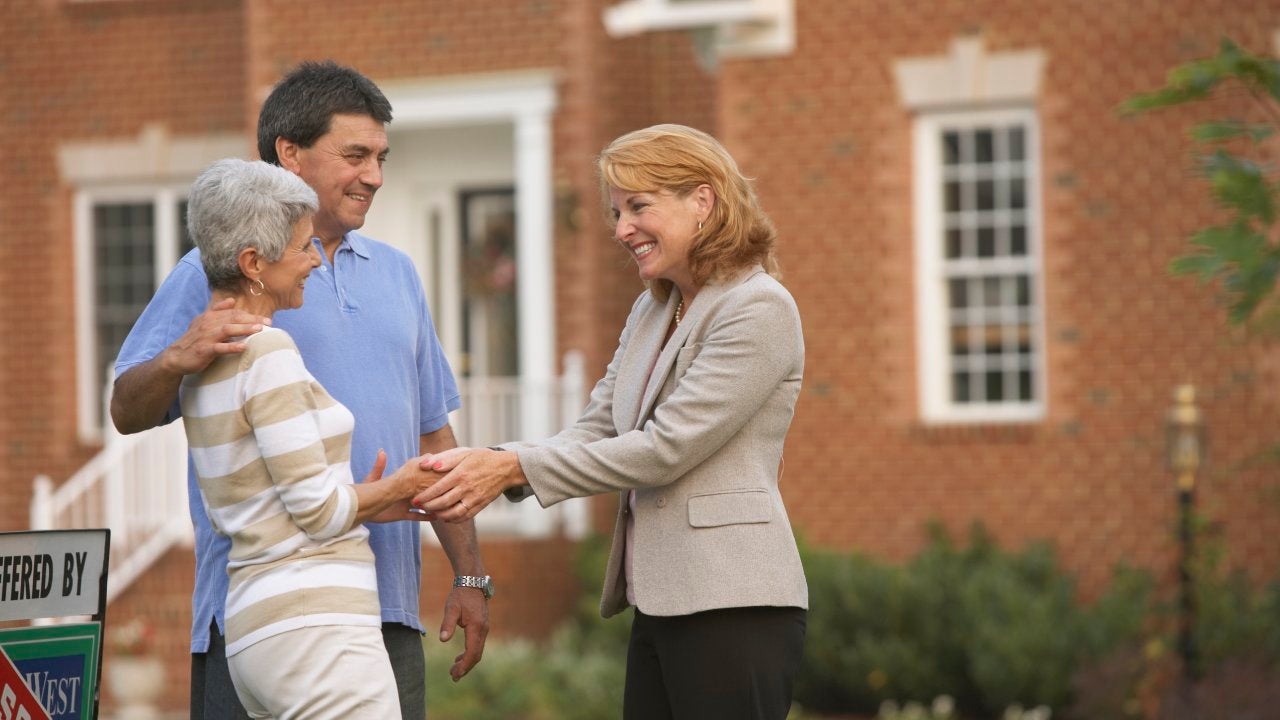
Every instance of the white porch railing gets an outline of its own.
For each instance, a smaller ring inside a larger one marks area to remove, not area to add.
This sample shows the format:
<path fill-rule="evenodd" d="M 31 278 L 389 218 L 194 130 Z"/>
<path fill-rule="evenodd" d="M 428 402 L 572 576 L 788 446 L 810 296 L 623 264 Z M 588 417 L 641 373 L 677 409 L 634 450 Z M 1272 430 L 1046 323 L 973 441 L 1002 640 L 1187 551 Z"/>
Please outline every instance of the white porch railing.
<path fill-rule="evenodd" d="M 36 477 L 31 509 L 31 528 L 37 530 L 95 528 L 107 527 L 111 529 L 111 555 L 107 594 L 108 604 L 173 546 L 180 543 L 190 544 L 193 536 L 187 503 L 187 453 L 181 420 L 139 435 L 121 436 L 107 423 L 103 450 L 65 482 L 56 488 L 48 475 Z"/>
<path fill-rule="evenodd" d="M 108 604 L 173 546 L 192 543 L 193 533 L 189 515 L 187 488 L 187 450 L 182 420 L 138 434 L 122 436 L 107 421 L 103 449 L 70 478 L 57 486 L 46 474 L 35 477 L 29 524 L 34 530 L 111 528 L 111 555 L 107 597 Z M 462 407 L 450 419 L 460 444 L 481 447 L 511 440 L 536 437 L 521 431 L 530 419 L 543 426 L 537 429 L 553 432 L 573 422 L 586 404 L 581 353 L 570 352 L 563 358 L 564 375 L 539 385 L 512 378 L 459 379 Z M 499 499 L 477 517 L 477 529 L 483 535 L 513 535 L 523 537 L 546 537 L 558 529 L 571 537 L 581 537 L 587 530 L 588 515 L 585 501 L 568 501 L 545 511 L 532 499 L 516 504 Z M 109 418 L 110 378 L 103 398 L 103 418 Z M 436 542 L 434 533 L 423 532 L 424 541 Z"/>

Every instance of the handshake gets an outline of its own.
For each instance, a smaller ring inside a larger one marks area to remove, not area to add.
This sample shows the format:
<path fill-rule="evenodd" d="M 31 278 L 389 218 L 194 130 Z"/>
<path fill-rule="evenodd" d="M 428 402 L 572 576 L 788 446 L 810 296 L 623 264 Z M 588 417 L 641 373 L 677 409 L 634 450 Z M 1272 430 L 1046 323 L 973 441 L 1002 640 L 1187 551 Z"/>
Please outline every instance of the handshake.
<path fill-rule="evenodd" d="M 380 451 L 373 468 L 363 481 L 384 488 L 393 501 L 389 506 L 369 519 L 375 522 L 387 522 L 403 520 L 462 522 L 471 519 L 507 489 L 527 484 L 516 453 L 484 448 L 459 448 L 411 459 L 388 478 L 381 478 L 386 464 L 385 452 Z"/>

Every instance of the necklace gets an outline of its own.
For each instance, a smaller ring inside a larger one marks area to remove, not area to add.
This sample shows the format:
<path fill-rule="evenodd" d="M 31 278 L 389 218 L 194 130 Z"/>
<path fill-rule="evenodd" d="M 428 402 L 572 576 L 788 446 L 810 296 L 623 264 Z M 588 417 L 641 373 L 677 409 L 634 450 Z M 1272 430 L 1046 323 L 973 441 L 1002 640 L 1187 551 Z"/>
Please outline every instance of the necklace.
<path fill-rule="evenodd" d="M 683 300 L 678 302 L 678 304 L 675 313 L 675 323 L 677 327 L 680 325 L 682 319 L 683 305 Z"/>

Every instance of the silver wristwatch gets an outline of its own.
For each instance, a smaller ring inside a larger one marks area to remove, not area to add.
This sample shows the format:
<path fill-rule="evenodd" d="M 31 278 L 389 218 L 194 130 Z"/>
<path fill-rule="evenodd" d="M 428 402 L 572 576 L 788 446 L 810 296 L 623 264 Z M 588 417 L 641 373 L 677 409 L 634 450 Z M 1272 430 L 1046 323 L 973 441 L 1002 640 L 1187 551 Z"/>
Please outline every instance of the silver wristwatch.
<path fill-rule="evenodd" d="M 467 587 L 481 589 L 486 599 L 492 598 L 494 594 L 494 589 L 491 576 L 475 576 L 461 575 L 454 578 L 453 587 Z"/>

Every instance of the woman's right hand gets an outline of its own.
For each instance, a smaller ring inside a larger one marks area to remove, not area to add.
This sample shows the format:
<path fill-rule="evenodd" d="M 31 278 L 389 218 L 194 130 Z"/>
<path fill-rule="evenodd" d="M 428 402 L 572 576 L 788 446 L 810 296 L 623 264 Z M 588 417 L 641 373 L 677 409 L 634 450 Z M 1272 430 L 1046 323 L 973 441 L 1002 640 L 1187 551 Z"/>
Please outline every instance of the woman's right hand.
<path fill-rule="evenodd" d="M 527 482 L 516 453 L 481 448 L 477 449 L 455 449 L 434 455 L 422 466 L 444 475 L 412 500 L 414 506 L 435 514 L 439 519 L 451 522 L 459 522 L 471 519 L 507 489 Z"/>

